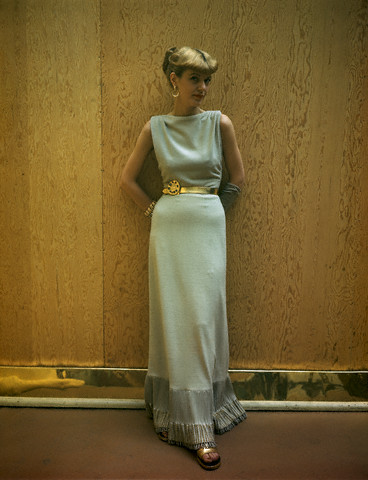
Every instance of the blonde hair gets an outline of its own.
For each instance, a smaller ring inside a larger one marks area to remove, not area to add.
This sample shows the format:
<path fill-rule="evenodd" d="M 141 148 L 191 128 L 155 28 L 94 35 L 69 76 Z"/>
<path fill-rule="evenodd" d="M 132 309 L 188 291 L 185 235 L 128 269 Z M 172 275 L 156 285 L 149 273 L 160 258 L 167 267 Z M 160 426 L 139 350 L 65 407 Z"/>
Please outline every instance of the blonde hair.
<path fill-rule="evenodd" d="M 218 67 L 217 61 L 206 52 L 201 50 L 189 47 L 183 47 L 179 48 L 173 47 L 166 51 L 162 67 L 171 87 L 170 75 L 173 71 L 180 78 L 186 69 L 191 69 L 200 73 L 211 75 L 217 71 Z"/>

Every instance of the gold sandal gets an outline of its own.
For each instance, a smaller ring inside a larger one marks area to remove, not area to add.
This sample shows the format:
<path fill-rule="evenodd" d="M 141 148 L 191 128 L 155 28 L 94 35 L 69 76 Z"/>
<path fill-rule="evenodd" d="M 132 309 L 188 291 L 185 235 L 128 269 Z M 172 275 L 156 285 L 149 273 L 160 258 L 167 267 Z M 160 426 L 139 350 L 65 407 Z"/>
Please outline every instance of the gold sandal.
<path fill-rule="evenodd" d="M 220 467 L 221 463 L 221 459 L 220 457 L 216 460 L 209 462 L 204 461 L 203 456 L 210 453 L 218 453 L 217 449 L 215 448 L 201 448 L 197 450 L 197 460 L 201 467 L 207 470 L 214 470 Z"/>
<path fill-rule="evenodd" d="M 159 439 L 163 441 L 164 442 L 168 442 L 168 432 L 166 431 L 161 431 L 163 432 L 159 432 L 158 435 Z"/>

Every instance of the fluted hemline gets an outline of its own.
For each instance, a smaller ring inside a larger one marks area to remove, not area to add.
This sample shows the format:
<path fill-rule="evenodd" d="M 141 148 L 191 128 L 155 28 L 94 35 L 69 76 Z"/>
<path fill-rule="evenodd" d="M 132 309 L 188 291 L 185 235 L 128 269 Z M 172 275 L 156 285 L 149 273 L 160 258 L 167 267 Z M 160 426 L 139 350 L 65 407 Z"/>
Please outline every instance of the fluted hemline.
<path fill-rule="evenodd" d="M 200 424 L 183 424 L 169 421 L 169 413 L 153 409 L 151 405 L 146 405 L 147 410 L 151 418 L 153 418 L 155 431 L 158 434 L 164 431 L 168 433 L 168 443 L 172 445 L 182 446 L 192 450 L 197 450 L 204 447 L 209 448 L 216 448 L 216 442 L 210 440 L 214 435 L 212 425 Z"/>
<path fill-rule="evenodd" d="M 156 433 L 160 433 L 164 431 L 168 432 L 168 444 L 182 446 L 189 449 L 196 450 L 203 447 L 216 447 L 215 434 L 224 434 L 246 419 L 246 413 L 234 394 L 229 379 L 214 384 L 212 390 L 194 391 L 170 389 L 168 381 L 157 377 L 146 376 L 146 408 L 149 415 L 153 420 Z"/>
<path fill-rule="evenodd" d="M 247 418 L 247 415 L 243 408 L 236 398 L 233 401 L 223 406 L 220 410 L 215 413 L 214 417 L 215 429 L 215 433 L 221 435 L 231 430 L 236 426 Z"/>

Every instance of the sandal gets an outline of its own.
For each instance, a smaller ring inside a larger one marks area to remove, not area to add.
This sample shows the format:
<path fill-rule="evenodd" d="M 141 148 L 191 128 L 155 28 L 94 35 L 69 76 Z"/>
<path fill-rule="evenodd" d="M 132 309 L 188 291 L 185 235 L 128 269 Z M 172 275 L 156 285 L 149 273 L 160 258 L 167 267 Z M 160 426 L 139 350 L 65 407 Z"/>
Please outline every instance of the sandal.
<path fill-rule="evenodd" d="M 211 453 L 218 453 L 217 449 L 215 448 L 201 448 L 197 450 L 197 460 L 201 467 L 207 470 L 214 470 L 220 467 L 221 463 L 221 458 L 219 457 L 218 459 L 211 462 L 206 462 L 203 458 L 204 455 Z"/>
<path fill-rule="evenodd" d="M 158 433 L 158 435 L 159 439 L 165 442 L 168 442 L 168 432 L 166 431 L 162 431 Z"/>

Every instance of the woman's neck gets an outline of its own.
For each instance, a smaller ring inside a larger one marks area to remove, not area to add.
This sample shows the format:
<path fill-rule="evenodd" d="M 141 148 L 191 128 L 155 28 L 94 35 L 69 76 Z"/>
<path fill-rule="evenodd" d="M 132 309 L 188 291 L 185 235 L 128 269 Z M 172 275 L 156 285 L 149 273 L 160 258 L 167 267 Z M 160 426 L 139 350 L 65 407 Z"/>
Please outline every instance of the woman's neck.
<path fill-rule="evenodd" d="M 170 115 L 179 116 L 191 116 L 199 114 L 205 111 L 198 107 L 188 107 L 181 105 L 176 102 L 173 109 L 170 113 Z"/>

